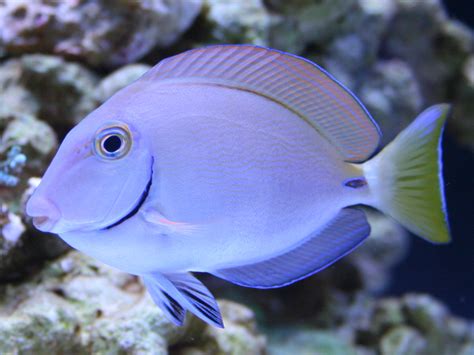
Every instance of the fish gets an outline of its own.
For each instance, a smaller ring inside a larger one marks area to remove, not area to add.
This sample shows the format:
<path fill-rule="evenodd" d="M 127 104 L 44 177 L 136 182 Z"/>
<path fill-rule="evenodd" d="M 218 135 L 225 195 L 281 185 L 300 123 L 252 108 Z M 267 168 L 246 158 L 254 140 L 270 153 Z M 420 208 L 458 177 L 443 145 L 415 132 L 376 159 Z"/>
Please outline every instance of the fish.
<path fill-rule="evenodd" d="M 372 207 L 393 218 L 411 232 L 433 243 L 449 243 L 450 235 L 443 186 L 441 140 L 445 123 L 450 111 L 449 104 L 437 104 L 426 109 L 388 145 L 380 149 L 381 132 L 368 111 L 354 94 L 318 65 L 301 57 L 273 49 L 249 45 L 216 45 L 192 50 L 164 59 L 137 80 L 121 90 L 88 115 L 68 133 L 26 206 L 26 212 L 39 230 L 56 234 L 72 247 L 111 266 L 140 277 L 154 302 L 175 325 L 182 325 L 188 311 L 214 327 L 224 326 L 217 302 L 209 290 L 193 273 L 207 273 L 240 286 L 267 289 L 286 286 L 323 270 L 361 245 L 371 233 L 362 205 Z"/>

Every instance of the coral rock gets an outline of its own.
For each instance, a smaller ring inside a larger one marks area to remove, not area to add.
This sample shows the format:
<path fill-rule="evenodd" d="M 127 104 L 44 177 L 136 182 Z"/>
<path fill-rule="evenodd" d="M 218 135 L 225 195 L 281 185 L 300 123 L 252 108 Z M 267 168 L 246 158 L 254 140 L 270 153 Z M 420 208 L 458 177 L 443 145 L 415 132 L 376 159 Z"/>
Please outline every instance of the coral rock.
<path fill-rule="evenodd" d="M 193 46 L 203 45 L 213 43 L 217 44 L 224 43 L 244 43 L 260 45 L 268 45 L 268 32 L 271 20 L 269 14 L 263 5 L 261 0 L 239 0 L 235 1 L 219 0 L 204 0 L 202 12 L 201 16 L 197 18 L 196 25 L 197 33 L 191 32 L 187 37 L 193 41 Z"/>
<path fill-rule="evenodd" d="M 341 339 L 335 334 L 329 331 L 312 329 L 302 329 L 290 330 L 283 328 L 271 332 L 271 339 L 269 349 L 269 355 L 275 355 L 298 354 L 321 354 L 344 355 L 355 355 L 355 352 L 349 344 Z"/>
<path fill-rule="evenodd" d="M 22 112 L 10 111 L 8 107 L 2 106 L 0 110 L 0 266 L 0 280 L 16 280 L 36 270 L 43 260 L 56 257 L 68 249 L 65 243 L 52 235 L 42 235 L 33 229 L 29 220 L 24 213 L 24 206 L 26 201 L 39 180 L 30 178 L 33 175 L 39 176 L 43 173 L 57 146 L 56 135 L 50 127 L 29 114 Z"/>
<path fill-rule="evenodd" d="M 415 329 L 405 326 L 398 327 L 391 330 L 382 338 L 380 346 L 380 351 L 382 355 L 406 354 L 415 355 L 419 354 L 420 355 L 426 354 L 426 341 Z"/>
<path fill-rule="evenodd" d="M 449 121 L 451 131 L 453 134 L 459 141 L 467 146 L 474 152 L 474 54 L 467 58 L 462 67 L 462 73 L 460 82 L 456 86 L 455 97 L 453 101 L 453 111 L 455 118 Z"/>
<path fill-rule="evenodd" d="M 409 65 L 400 60 L 395 59 L 387 61 L 380 61 L 373 68 L 369 74 L 370 80 L 365 81 L 357 91 L 359 96 L 380 126 L 382 133 L 382 144 L 384 145 L 393 140 L 398 133 L 404 128 L 419 114 L 423 104 L 423 100 L 416 77 Z"/>
<path fill-rule="evenodd" d="M 97 104 L 92 96 L 98 80 L 92 72 L 77 63 L 69 63 L 59 57 L 44 55 L 26 55 L 18 59 L 10 60 L 0 66 L 0 90 L 2 94 L 0 98 L 0 104 L 12 111 L 24 112 L 44 120 L 57 127 L 70 127 L 95 108 Z"/>
<path fill-rule="evenodd" d="M 137 79 L 141 76 L 152 67 L 148 65 L 142 64 L 129 64 L 113 72 L 101 80 L 95 91 L 94 96 L 98 103 L 102 103 L 119 90 L 123 88 Z"/>
<path fill-rule="evenodd" d="M 20 183 L 20 188 L 16 187 L 7 189 L 15 191 L 12 197 L 3 192 L 0 185 L 0 197 L 3 201 L 0 205 L 0 282 L 9 281 L 16 281 L 38 270 L 43 262 L 46 260 L 55 258 L 68 250 L 68 246 L 61 240 L 55 236 L 48 234 L 41 234 L 33 228 L 29 219 L 24 217 L 24 203 L 33 189 L 33 187 L 28 188 L 22 197 L 17 199 L 15 197 L 18 192 L 23 187 Z"/>
<path fill-rule="evenodd" d="M 463 63 L 474 48 L 474 37 L 472 31 L 458 22 L 449 19 L 443 8 L 440 0 L 431 0 L 415 1 L 397 0 L 398 10 L 390 25 L 384 45 L 384 51 L 386 55 L 403 59 L 410 65 L 420 83 L 423 95 L 428 102 L 436 102 L 450 96 L 448 91 L 450 87 L 449 83 L 456 79 L 462 67 Z M 413 36 L 416 32 L 424 35 Z"/>
<path fill-rule="evenodd" d="M 137 277 L 125 274 L 100 264 L 81 254 L 71 252 L 58 261 L 50 264 L 39 274 L 30 281 L 17 286 L 9 285 L 0 287 L 0 300 L 2 312 L 0 314 L 0 353 L 41 353 L 46 349 L 52 353 L 77 353 L 166 354 L 170 345 L 178 353 L 199 353 L 227 354 L 264 354 L 265 339 L 256 331 L 252 313 L 247 308 L 225 301 L 220 301 L 226 328 L 225 330 L 211 328 L 195 318 L 189 317 L 183 327 L 177 327 L 168 321 L 151 299 Z"/>
<path fill-rule="evenodd" d="M 138 1 L 128 0 L 111 2 L 104 0 L 99 1 L 85 0 L 60 1 L 28 0 L 8 0 L 0 6 L 0 25 L 2 29 L 0 39 L 7 54 L 17 54 L 37 52 L 56 54 L 66 57 L 87 62 L 92 65 L 115 66 L 132 62 L 140 58 L 156 46 L 165 47 L 175 42 L 190 25 L 199 12 L 202 0 L 178 0 Z"/>

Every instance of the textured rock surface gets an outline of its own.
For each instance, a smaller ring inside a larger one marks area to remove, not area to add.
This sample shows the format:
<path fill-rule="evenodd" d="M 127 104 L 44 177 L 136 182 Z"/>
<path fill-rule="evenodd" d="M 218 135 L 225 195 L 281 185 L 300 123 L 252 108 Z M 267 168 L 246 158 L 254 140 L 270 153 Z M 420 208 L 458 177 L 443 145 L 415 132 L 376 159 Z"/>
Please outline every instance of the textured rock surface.
<path fill-rule="evenodd" d="M 0 281 L 17 279 L 38 267 L 41 260 L 54 257 L 65 251 L 66 247 L 63 242 L 52 236 L 42 235 L 32 229 L 23 212 L 23 207 L 30 190 L 29 179 L 32 175 L 41 175 L 57 146 L 56 136 L 52 129 L 45 123 L 26 113 L 10 111 L 4 105 L 0 110 Z M 34 185 L 34 179 L 30 181 Z"/>
<path fill-rule="evenodd" d="M 39 0 L 7 0 L 0 5 L 0 25 L 2 29 L 0 39 L 7 53 L 15 55 L 25 53 L 39 52 L 56 54 L 87 62 L 92 65 L 110 65 L 114 66 L 128 63 L 140 58 L 156 46 L 168 46 L 177 40 L 182 32 L 188 28 L 200 10 L 202 0 L 172 0 L 141 1 L 125 0 L 112 2 L 108 1 L 79 0 L 54 2 Z"/>
<path fill-rule="evenodd" d="M 175 327 L 165 319 L 160 310 L 154 305 L 137 278 L 106 267 L 76 252 L 72 252 L 46 267 L 26 284 L 0 286 L 0 353 L 40 353 L 46 347 L 62 353 L 98 353 L 102 352 L 132 354 L 144 353 L 164 354 L 170 351 L 174 354 L 262 354 L 266 351 L 270 354 L 306 353 L 351 354 L 370 354 L 378 351 L 383 354 L 411 353 L 416 354 L 468 354 L 474 343 L 474 324 L 451 316 L 444 306 L 429 296 L 410 294 L 399 299 L 391 298 L 378 300 L 365 296 L 352 298 L 346 305 L 338 304 L 340 317 L 338 322 L 324 325 L 306 321 L 304 326 L 281 321 L 265 329 L 269 337 L 268 349 L 265 339 L 257 330 L 253 313 L 246 307 L 227 301 L 220 302 L 226 328 L 222 330 L 206 326 L 196 318 L 189 317 L 183 328 Z"/>
<path fill-rule="evenodd" d="M 131 64 L 122 67 L 103 78 L 95 90 L 94 97 L 98 103 L 102 103 L 119 90 L 123 88 L 140 77 L 147 71 L 152 67 L 144 64 Z"/>
<path fill-rule="evenodd" d="M 252 312 L 245 307 L 221 300 L 221 309 L 227 329 L 223 330 L 209 328 L 197 319 L 188 318 L 184 327 L 175 327 L 165 319 L 162 313 L 154 304 L 136 277 L 124 274 L 99 264 L 80 254 L 73 252 L 50 264 L 39 274 L 28 283 L 15 286 L 11 285 L 0 287 L 0 350 L 1 354 L 14 353 L 43 353 L 45 349 L 58 353 L 68 353 L 83 354 L 91 353 L 126 354 L 166 354 L 169 347 L 173 346 L 177 353 L 186 354 L 196 353 L 192 348 L 203 349 L 205 354 L 262 354 L 265 346 L 265 339 L 258 334 Z"/>
<path fill-rule="evenodd" d="M 350 345 L 335 334 L 328 331 L 322 330 L 299 328 L 289 330 L 284 328 L 280 328 L 271 332 L 271 337 L 269 343 L 268 354 L 273 355 L 304 354 L 304 355 L 317 354 L 346 355 L 356 355 L 355 350 Z"/>
<path fill-rule="evenodd" d="M 23 187 L 23 180 L 19 180 L 18 186 L 5 188 L 0 183 L 0 283 L 7 281 L 16 281 L 38 270 L 43 262 L 45 260 L 54 258 L 63 253 L 68 249 L 65 243 L 53 235 L 45 234 L 41 234 L 32 227 L 29 219 L 24 216 L 24 204 L 29 195 L 32 191 L 32 187 L 38 183 L 37 179 L 30 179 L 29 182 L 31 186 Z M 11 191 L 17 191 L 16 193 L 25 190 L 20 200 L 14 200 L 15 194 Z M 6 191 L 9 193 L 2 193 Z"/>
<path fill-rule="evenodd" d="M 31 190 L 30 183 L 34 185 L 36 181 L 30 176 L 41 176 L 57 147 L 56 134 L 50 126 L 35 117 L 45 115 L 53 121 L 60 115 L 79 113 L 79 108 L 84 106 L 82 98 L 86 90 L 93 88 L 92 83 L 86 86 L 88 71 L 74 64 L 66 64 L 62 59 L 47 56 L 33 55 L 10 60 L 0 66 L 0 227 L 0 280 L 15 280 L 36 270 L 44 259 L 56 257 L 67 249 L 64 243 L 51 235 L 43 235 L 34 230 L 24 214 L 24 204 Z M 69 106 L 66 100 L 58 100 L 63 94 L 69 97 L 71 103 Z"/>
<path fill-rule="evenodd" d="M 382 139 L 383 146 L 389 142 L 419 114 L 422 109 L 423 100 L 418 83 L 412 70 L 405 62 L 398 60 L 390 60 L 388 61 L 380 61 L 375 65 L 370 73 L 370 79 L 362 83 L 358 90 L 359 96 L 378 123 L 383 134 Z"/>
<path fill-rule="evenodd" d="M 471 350 L 474 337 L 474 322 L 464 321 L 450 315 L 446 308 L 436 300 L 426 295 L 409 294 L 399 299 L 393 298 L 385 298 L 377 300 L 370 298 L 357 298 L 347 307 L 343 308 L 344 319 L 340 324 L 324 329 L 317 327 L 294 325 L 283 325 L 279 327 L 267 329 L 269 340 L 269 353 L 277 355 L 284 354 L 379 354 L 387 355 L 400 354 L 438 354 L 443 355 L 458 354 Z"/>
<path fill-rule="evenodd" d="M 267 7 L 275 12 L 284 16 L 285 20 L 290 25 L 279 27 L 285 31 L 295 33 L 298 39 L 304 43 L 323 43 L 330 40 L 339 34 L 344 32 L 346 23 L 357 4 L 357 0 L 325 0 L 321 1 L 303 0 L 294 1 L 274 0 L 266 0 Z M 283 33 L 279 31 L 274 35 Z"/>
<path fill-rule="evenodd" d="M 2 62 L 0 66 L 0 88 L 1 92 L 0 99 L 0 105 L 2 112 L 6 112 L 10 111 L 17 112 L 24 112 L 33 115 L 38 112 L 38 104 L 31 93 L 21 84 L 22 71 L 21 60 L 19 59 L 12 59 L 5 62 Z"/>
<path fill-rule="evenodd" d="M 455 117 L 452 121 L 450 128 L 453 136 L 467 146 L 474 152 L 474 55 L 471 54 L 466 60 L 462 67 L 462 74 L 460 78 L 457 79 L 461 81 L 455 86 L 456 88 L 455 97 L 453 103 Z"/>
<path fill-rule="evenodd" d="M 366 211 L 371 229 L 371 233 L 369 237 L 362 246 L 349 256 L 349 260 L 354 264 L 360 275 L 360 277 L 363 281 L 362 288 L 371 292 L 377 292 L 381 291 L 387 286 L 390 281 L 391 269 L 404 258 L 409 246 L 409 235 L 397 222 L 377 212 L 370 211 Z"/>
<path fill-rule="evenodd" d="M 268 31 L 270 23 L 270 18 L 266 9 L 263 5 L 261 0 L 234 1 L 220 0 L 204 0 L 204 21 L 206 22 L 203 26 L 209 28 L 207 42 L 224 43 L 250 43 L 260 45 L 268 45 Z"/>
<path fill-rule="evenodd" d="M 472 138 L 474 134 L 474 110 L 472 106 L 472 83 L 469 77 L 472 70 L 469 63 L 474 50 L 474 35 L 473 31 L 455 20 L 450 20 L 441 5 L 441 0 L 431 0 L 415 1 L 397 0 L 398 11 L 392 22 L 385 38 L 383 51 L 385 55 L 402 59 L 409 64 L 419 83 L 425 104 L 445 101 L 454 103 L 453 116 L 448 127 L 460 132 L 460 141 L 472 146 Z M 414 36 L 413 33 L 422 33 L 422 36 Z"/>
<path fill-rule="evenodd" d="M 440 0 L 431 0 L 415 1 L 397 0 L 398 10 L 391 24 L 384 43 L 384 51 L 389 55 L 403 59 L 409 63 L 421 85 L 424 96 L 430 103 L 450 96 L 448 83 L 454 79 L 462 69 L 462 64 L 473 50 L 474 42 L 472 32 L 467 28 L 455 21 L 449 21 L 447 15 L 443 9 Z M 413 33 L 422 33 L 424 36 L 414 36 Z"/>
<path fill-rule="evenodd" d="M 378 338 L 380 351 L 385 354 L 403 353 L 426 354 L 455 354 L 460 353 L 461 349 L 474 340 L 474 323 L 463 321 L 450 315 L 446 307 L 428 295 L 409 294 L 399 299 L 385 299 L 375 302 L 372 314 L 371 328 L 364 336 Z"/>
<path fill-rule="evenodd" d="M 91 92 L 97 83 L 97 79 L 93 73 L 78 64 L 66 62 L 59 57 L 39 55 L 29 55 L 21 58 L 22 74 L 21 80 L 29 91 L 34 95 L 38 103 L 39 110 L 36 116 L 54 125 L 70 125 L 76 123 L 96 107 L 94 102 L 91 96 Z"/>
<path fill-rule="evenodd" d="M 319 1 L 303 0 L 293 1 L 267 0 L 268 5 L 272 12 L 273 18 L 270 34 L 270 44 L 275 47 L 295 53 L 300 53 L 315 60 L 321 64 L 346 85 L 353 88 L 371 65 L 375 62 L 383 35 L 394 12 L 395 7 L 392 1 Z"/>
<path fill-rule="evenodd" d="M 4 106 L 0 110 L 0 133 L 1 137 L 0 146 L 0 152 L 4 154 L 11 150 L 13 147 L 18 146 L 21 151 L 28 156 L 25 166 L 30 172 L 34 171 L 39 174 L 43 171 L 44 167 L 48 160 L 55 151 L 57 147 L 57 140 L 54 131 L 45 123 L 26 113 L 10 111 Z"/>
<path fill-rule="evenodd" d="M 214 44 L 230 44 L 234 43 L 238 44 L 242 43 L 269 46 L 269 32 L 273 22 L 273 18 L 268 11 L 261 0 L 236 0 L 232 1 L 220 0 L 203 0 L 203 5 L 200 13 L 190 30 L 186 32 L 180 40 L 164 54 L 174 54 L 192 48 Z M 152 52 L 152 54 L 146 58 L 151 65 L 157 61 L 162 58 L 161 52 L 157 54 Z"/>
<path fill-rule="evenodd" d="M 224 317 L 225 325 L 225 330 L 210 327 L 206 327 L 201 333 L 197 333 L 196 341 L 192 337 L 193 335 L 188 332 L 188 336 L 192 341 L 184 340 L 171 348 L 171 353 L 179 355 L 228 354 L 246 354 L 253 355 L 266 354 L 266 340 L 264 336 L 259 335 L 255 322 L 253 312 L 249 309 L 239 304 L 227 301 L 220 301 L 220 305 L 221 311 Z"/>
<path fill-rule="evenodd" d="M 78 64 L 67 62 L 59 57 L 44 55 L 26 55 L 18 59 L 10 60 L 0 66 L 0 90 L 2 94 L 0 98 L 0 105 L 14 112 L 25 112 L 44 120 L 54 125 L 69 128 L 97 106 L 92 96 L 98 80 L 91 71 Z"/>

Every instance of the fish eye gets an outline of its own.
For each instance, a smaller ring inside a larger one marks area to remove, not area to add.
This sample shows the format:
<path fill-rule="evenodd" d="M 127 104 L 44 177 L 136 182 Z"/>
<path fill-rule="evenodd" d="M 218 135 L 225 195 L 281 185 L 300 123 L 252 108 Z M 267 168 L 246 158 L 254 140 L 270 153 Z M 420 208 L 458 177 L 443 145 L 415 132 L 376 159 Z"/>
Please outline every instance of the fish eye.
<path fill-rule="evenodd" d="M 114 134 L 107 137 L 102 141 L 102 150 L 107 152 L 111 154 L 117 152 L 121 147 L 123 142 L 121 137 L 117 135 Z"/>
<path fill-rule="evenodd" d="M 130 150 L 132 141 L 130 132 L 126 126 L 118 125 L 117 126 L 107 127 L 100 130 L 96 135 L 94 145 L 94 151 L 99 157 L 111 160 L 121 158 L 127 155 Z"/>

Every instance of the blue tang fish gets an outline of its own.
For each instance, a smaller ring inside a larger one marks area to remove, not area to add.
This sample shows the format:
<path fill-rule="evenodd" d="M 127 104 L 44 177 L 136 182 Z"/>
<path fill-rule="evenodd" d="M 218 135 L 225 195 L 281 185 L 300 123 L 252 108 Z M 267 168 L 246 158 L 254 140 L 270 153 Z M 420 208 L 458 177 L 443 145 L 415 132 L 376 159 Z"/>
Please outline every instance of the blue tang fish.
<path fill-rule="evenodd" d="M 109 265 L 141 277 L 153 300 L 175 324 L 182 325 L 187 310 L 218 328 L 223 326 L 217 302 L 208 290 L 191 272 L 206 272 L 241 286 L 256 288 L 274 288 L 288 285 L 322 270 L 353 250 L 368 237 L 370 230 L 364 212 L 354 206 L 368 204 L 394 218 L 412 232 L 434 243 L 448 243 L 449 236 L 443 191 L 440 139 L 450 107 L 444 104 L 436 105 L 423 112 L 393 141 L 374 157 L 381 136 L 378 127 L 360 101 L 347 89 L 321 68 L 305 59 L 275 50 L 247 45 L 225 45 L 196 49 L 165 59 L 132 84 L 118 92 L 69 132 L 39 185 L 27 204 L 26 210 L 39 230 L 57 234 L 73 247 Z"/>

